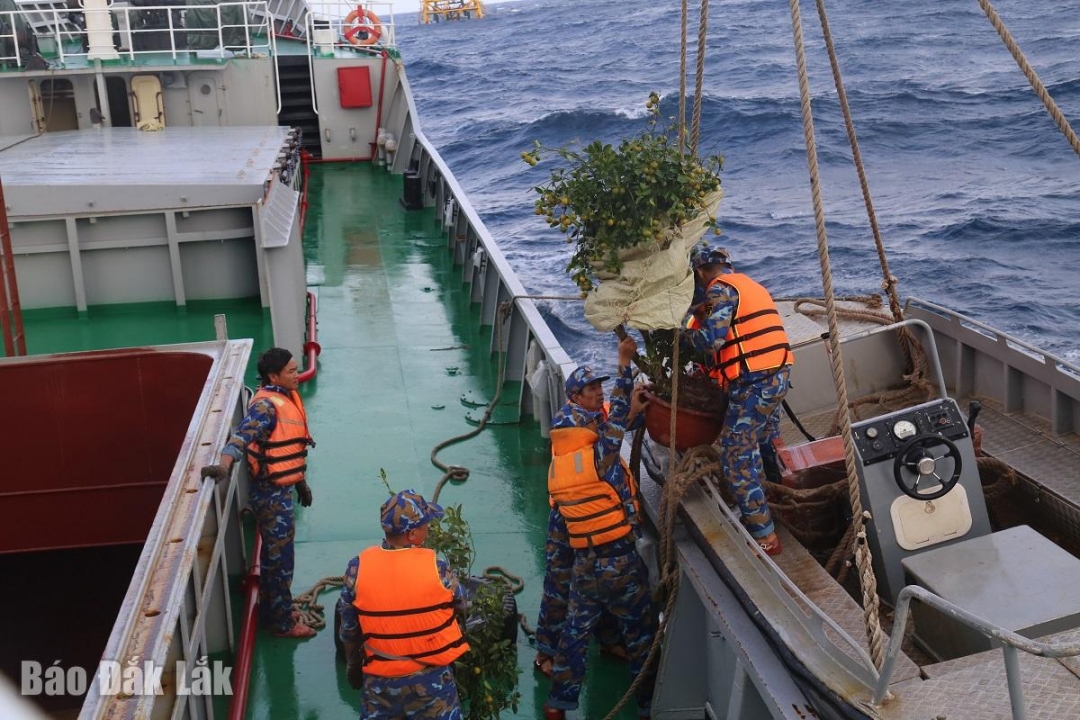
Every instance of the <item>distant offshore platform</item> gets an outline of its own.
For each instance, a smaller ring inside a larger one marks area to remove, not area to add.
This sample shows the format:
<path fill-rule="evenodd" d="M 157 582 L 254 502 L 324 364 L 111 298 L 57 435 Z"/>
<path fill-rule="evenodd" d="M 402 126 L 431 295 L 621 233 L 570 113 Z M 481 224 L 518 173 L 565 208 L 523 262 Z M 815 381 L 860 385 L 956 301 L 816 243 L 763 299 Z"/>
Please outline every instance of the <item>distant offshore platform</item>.
<path fill-rule="evenodd" d="M 420 15 L 421 24 L 451 20 L 474 19 L 484 18 L 485 12 L 482 0 L 423 0 Z"/>

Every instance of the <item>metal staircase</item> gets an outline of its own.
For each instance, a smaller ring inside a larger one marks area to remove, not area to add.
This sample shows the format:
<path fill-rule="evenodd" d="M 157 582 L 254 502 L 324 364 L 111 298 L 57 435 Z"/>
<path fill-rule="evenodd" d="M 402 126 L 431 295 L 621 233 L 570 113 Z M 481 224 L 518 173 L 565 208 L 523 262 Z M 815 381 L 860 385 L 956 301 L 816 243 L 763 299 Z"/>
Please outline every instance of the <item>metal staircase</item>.
<path fill-rule="evenodd" d="M 76 15 L 81 14 L 81 10 L 69 8 L 65 0 L 14 0 L 16 6 L 38 37 L 59 35 L 62 42 L 72 41 L 80 37 L 85 32 L 72 20 Z"/>
<path fill-rule="evenodd" d="M 315 157 L 321 157 L 318 116 L 313 107 L 312 98 L 310 67 L 307 56 L 293 55 L 278 55 L 279 80 L 281 93 L 281 109 L 278 115 L 278 125 L 301 128 L 302 134 L 302 148 Z"/>
<path fill-rule="evenodd" d="M 281 36 L 305 39 L 307 36 L 308 17 L 311 11 L 306 0 L 267 0 L 267 10 L 276 33 Z M 255 13 L 256 17 L 263 20 L 261 10 Z"/>

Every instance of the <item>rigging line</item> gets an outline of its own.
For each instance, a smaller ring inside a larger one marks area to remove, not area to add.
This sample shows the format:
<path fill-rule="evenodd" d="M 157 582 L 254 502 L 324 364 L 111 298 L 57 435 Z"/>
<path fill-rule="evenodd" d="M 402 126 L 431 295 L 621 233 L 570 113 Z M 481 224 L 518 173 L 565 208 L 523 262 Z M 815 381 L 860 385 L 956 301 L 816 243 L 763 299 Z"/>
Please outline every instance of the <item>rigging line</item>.
<path fill-rule="evenodd" d="M 887 293 L 893 317 L 898 323 L 904 318 L 896 290 L 897 279 L 891 275 L 882 238 L 877 220 L 854 125 L 828 20 L 824 0 L 815 0 L 830 61 L 834 81 L 843 115 L 854 163 L 858 176 L 884 279 L 882 286 Z"/>
<path fill-rule="evenodd" d="M 978 0 L 984 12 L 1031 85 L 1037 95 L 1042 101 L 1048 112 L 1066 138 L 1075 153 L 1080 157 L 1080 140 L 1068 121 L 1039 78 L 1022 51 L 994 8 L 988 0 Z"/>
<path fill-rule="evenodd" d="M 697 61 L 695 83 L 695 95 L 692 124 L 690 154 L 696 154 L 700 135 L 700 121 L 702 101 L 702 92 L 706 46 L 706 42 L 708 11 L 708 0 L 702 0 L 701 4 L 698 35 Z"/>
<path fill-rule="evenodd" d="M 852 153 L 853 162 L 856 169 L 883 276 L 881 287 L 887 294 L 894 322 L 901 322 L 904 318 L 897 289 L 897 279 L 890 271 L 883 241 L 877 219 L 852 117 L 828 20 L 824 0 L 816 0 L 817 9 L 841 109 Z M 914 339 L 907 327 L 898 329 L 899 343 L 905 359 L 905 367 L 910 369 L 914 366 L 912 355 L 912 346 Z"/>
<path fill-rule="evenodd" d="M 682 470 L 688 459 L 684 457 L 678 467 L 674 467 L 679 380 L 680 370 L 678 337 L 675 338 L 672 351 L 672 391 L 669 430 L 669 476 L 662 489 L 658 520 L 661 545 L 659 549 L 660 575 L 657 584 L 657 592 L 667 592 L 662 618 L 657 625 L 654 637 L 640 671 L 622 696 L 603 719 L 613 720 L 641 685 L 650 675 L 648 670 L 659 657 L 666 628 L 673 614 L 681 575 L 675 548 L 674 528 L 677 510 L 683 493 L 696 477 L 690 470 Z M 694 448 L 690 452 L 691 456 L 699 448 Z"/>
<path fill-rule="evenodd" d="M 688 0 L 681 0 L 681 34 L 680 57 L 679 96 L 679 111 L 678 144 L 680 152 L 685 153 L 687 148 L 686 135 L 686 81 L 687 47 Z"/>
<path fill-rule="evenodd" d="M 864 518 L 859 486 L 843 365 L 835 300 L 819 174 L 800 8 L 798 0 L 789 0 L 800 93 L 800 102 L 816 228 L 817 246 L 827 309 L 832 372 L 837 395 L 841 428 L 844 441 L 844 454 L 848 485 L 854 524 Z M 876 578 L 872 566 L 872 561 L 863 525 L 857 531 L 855 551 L 862 593 L 862 605 L 870 653 L 876 668 L 880 669 L 884 663 L 886 650 L 885 639 L 880 620 Z"/>

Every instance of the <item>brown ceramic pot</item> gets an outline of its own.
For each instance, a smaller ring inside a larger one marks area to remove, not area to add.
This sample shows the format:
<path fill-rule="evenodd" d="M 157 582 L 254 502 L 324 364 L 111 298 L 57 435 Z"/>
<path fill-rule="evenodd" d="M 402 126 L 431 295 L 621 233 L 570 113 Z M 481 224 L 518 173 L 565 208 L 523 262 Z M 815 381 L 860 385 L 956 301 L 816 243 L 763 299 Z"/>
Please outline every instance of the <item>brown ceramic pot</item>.
<path fill-rule="evenodd" d="M 700 445 L 707 445 L 713 443 L 719 435 L 723 426 L 723 415 L 705 412 L 679 407 L 676 414 L 676 448 L 681 451 Z M 667 447 L 670 440 L 670 418 L 671 404 L 648 392 L 649 403 L 645 410 L 645 425 L 651 439 L 655 442 Z"/>

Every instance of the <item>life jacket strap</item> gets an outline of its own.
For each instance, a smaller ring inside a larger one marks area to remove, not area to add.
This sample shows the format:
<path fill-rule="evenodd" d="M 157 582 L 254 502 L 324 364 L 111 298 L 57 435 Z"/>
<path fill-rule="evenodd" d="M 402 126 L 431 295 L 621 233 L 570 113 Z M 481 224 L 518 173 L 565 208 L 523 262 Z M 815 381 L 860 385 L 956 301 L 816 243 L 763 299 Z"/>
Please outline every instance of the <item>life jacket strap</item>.
<path fill-rule="evenodd" d="M 425 652 L 401 656 L 385 652 L 372 647 L 365 642 L 363 646 L 367 654 L 364 659 L 364 665 L 379 659 L 402 661 L 411 661 L 416 662 L 422 665 L 430 665 L 430 663 L 423 662 L 422 658 L 440 654 L 455 647 L 462 645 L 467 641 L 463 634 L 461 637 L 439 648 Z"/>
<path fill-rule="evenodd" d="M 371 610 L 357 609 L 357 614 L 373 617 L 395 617 L 412 615 L 425 613 L 443 609 L 447 609 L 455 607 L 453 601 L 447 601 L 430 606 L 400 610 L 375 611 Z"/>
<path fill-rule="evenodd" d="M 370 638 L 391 640 L 389 639 L 406 639 L 430 635 L 438 632 L 452 625 L 455 619 L 451 613 L 446 620 L 446 621 L 435 627 L 406 633 L 363 633 L 365 639 Z"/>

